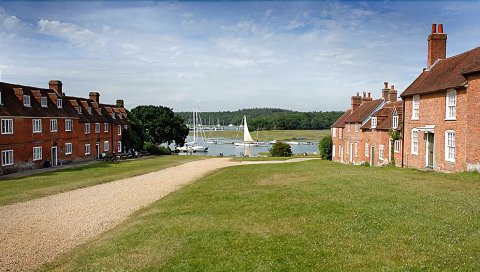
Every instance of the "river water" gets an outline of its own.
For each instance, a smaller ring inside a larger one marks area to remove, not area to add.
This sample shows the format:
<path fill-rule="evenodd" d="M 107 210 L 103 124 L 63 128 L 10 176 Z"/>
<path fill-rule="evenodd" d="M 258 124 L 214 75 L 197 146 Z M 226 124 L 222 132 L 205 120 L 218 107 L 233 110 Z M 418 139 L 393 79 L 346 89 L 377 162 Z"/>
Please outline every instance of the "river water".
<path fill-rule="evenodd" d="M 191 155 L 199 155 L 218 156 L 221 152 L 225 156 L 244 156 L 244 155 L 252 157 L 258 156 L 258 153 L 263 152 L 268 152 L 272 145 L 268 142 L 260 142 L 263 143 L 259 146 L 255 147 L 249 146 L 251 147 L 236 146 L 232 143 L 228 144 L 222 143 L 206 143 L 202 137 L 197 137 L 197 141 L 198 145 L 204 146 L 208 146 L 208 152 L 196 152 Z M 314 142 L 310 144 L 291 144 L 292 152 L 295 154 L 318 154 L 318 144 Z M 242 142 L 238 139 L 216 138 L 216 140 L 222 140 L 219 142 Z M 186 142 L 193 141 L 193 137 L 188 135 Z M 187 153 L 180 153 L 180 155 L 187 155 Z"/>

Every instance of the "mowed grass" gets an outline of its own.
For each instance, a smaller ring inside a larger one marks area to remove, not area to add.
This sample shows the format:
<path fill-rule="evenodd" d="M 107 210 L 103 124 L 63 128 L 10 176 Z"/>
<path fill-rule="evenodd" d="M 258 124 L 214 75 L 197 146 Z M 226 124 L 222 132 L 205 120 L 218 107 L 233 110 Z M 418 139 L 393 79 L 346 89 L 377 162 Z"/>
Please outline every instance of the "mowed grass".
<path fill-rule="evenodd" d="M 181 164 L 192 160 L 201 159 L 199 156 L 160 156 L 137 160 L 133 160 L 116 162 L 100 162 L 83 166 L 48 172 L 25 177 L 10 179 L 4 179 L 0 180 L 0 205 L 5 205 L 41 197 L 54 194 L 61 192 L 94 185 L 143 174 Z"/>
<path fill-rule="evenodd" d="M 480 271 L 480 174 L 445 174 L 393 168 L 369 168 L 315 160 L 306 162 L 276 165 L 253 165 L 228 168 L 217 172 L 175 193 L 136 213 L 120 226 L 54 261 L 42 269 L 58 271 L 438 271 Z"/>
<path fill-rule="evenodd" d="M 330 130 L 268 130 L 264 131 L 258 131 L 258 138 L 256 130 L 250 132 L 252 136 L 255 140 L 262 141 L 267 141 L 276 140 L 283 141 L 297 139 L 304 139 L 310 141 L 314 141 L 318 142 L 322 138 L 330 134 Z M 237 137 L 243 139 L 243 131 L 229 130 L 223 131 L 206 131 L 205 133 L 207 137 L 212 138 L 233 138 Z"/>

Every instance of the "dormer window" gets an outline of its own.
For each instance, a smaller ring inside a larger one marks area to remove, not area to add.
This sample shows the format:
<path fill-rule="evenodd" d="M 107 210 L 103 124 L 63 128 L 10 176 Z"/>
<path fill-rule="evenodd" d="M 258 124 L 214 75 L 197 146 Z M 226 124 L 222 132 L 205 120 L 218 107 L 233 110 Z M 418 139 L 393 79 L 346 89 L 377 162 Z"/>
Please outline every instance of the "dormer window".
<path fill-rule="evenodd" d="M 47 100 L 48 102 L 47 97 L 41 97 L 41 106 L 43 107 L 47 107 Z"/>
<path fill-rule="evenodd" d="M 398 127 L 399 119 L 399 115 L 398 117 L 397 113 L 394 113 L 393 119 L 392 122 L 392 127 L 393 129 L 397 129 Z"/>
<path fill-rule="evenodd" d="M 63 102 L 61 98 L 58 98 L 57 101 L 57 108 L 63 108 Z"/>
<path fill-rule="evenodd" d="M 78 106 L 77 110 L 78 108 L 78 113 L 81 114 L 82 114 L 82 108 L 83 107 L 79 106 Z"/>
<path fill-rule="evenodd" d="M 31 106 L 30 101 L 30 96 L 28 95 L 23 95 L 23 103 L 25 107 L 29 107 Z"/>
<path fill-rule="evenodd" d="M 371 122 L 371 127 L 372 129 L 377 127 L 377 117 L 372 117 Z"/>

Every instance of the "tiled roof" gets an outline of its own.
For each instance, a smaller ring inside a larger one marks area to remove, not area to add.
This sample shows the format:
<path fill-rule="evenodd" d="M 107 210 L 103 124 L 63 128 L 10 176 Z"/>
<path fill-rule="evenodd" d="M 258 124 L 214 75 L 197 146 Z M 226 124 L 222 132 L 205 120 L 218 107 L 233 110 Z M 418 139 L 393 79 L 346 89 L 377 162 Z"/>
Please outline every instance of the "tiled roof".
<path fill-rule="evenodd" d="M 331 127 L 332 128 L 344 128 L 345 126 L 345 119 L 351 114 L 351 110 L 347 110 Z"/>
<path fill-rule="evenodd" d="M 466 74 L 480 72 L 480 47 L 479 47 L 455 56 L 441 60 L 440 60 L 430 68 L 430 70 L 422 72 L 413 82 L 401 95 L 401 97 L 405 97 L 420 94 L 435 92 L 452 88 L 456 88 L 464 86 L 466 80 L 464 76 Z"/>
<path fill-rule="evenodd" d="M 403 109 L 403 105 L 402 101 L 397 101 L 395 102 L 389 102 L 385 103 L 383 107 L 375 113 L 372 117 L 377 117 L 379 121 L 378 121 L 376 129 L 379 130 L 388 130 L 392 128 L 393 122 L 393 117 L 394 109 L 396 110 L 399 117 L 399 125 L 401 125 L 400 122 L 402 114 Z M 361 129 L 371 129 L 371 119 L 363 125 Z"/>
<path fill-rule="evenodd" d="M 363 122 L 363 120 L 369 116 L 383 101 L 382 99 L 375 99 L 377 100 L 363 102 L 351 115 L 346 118 L 345 123 L 356 123 Z"/>

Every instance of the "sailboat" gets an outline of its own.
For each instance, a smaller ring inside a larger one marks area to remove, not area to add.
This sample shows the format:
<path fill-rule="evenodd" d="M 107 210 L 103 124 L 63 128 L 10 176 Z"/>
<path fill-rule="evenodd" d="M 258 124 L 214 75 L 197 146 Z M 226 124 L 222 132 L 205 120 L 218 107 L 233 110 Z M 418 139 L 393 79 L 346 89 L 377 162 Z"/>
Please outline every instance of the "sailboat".
<path fill-rule="evenodd" d="M 188 151 L 195 152 L 208 152 L 208 146 L 203 146 L 198 144 L 197 141 L 197 133 L 198 127 L 200 127 L 200 131 L 199 131 L 201 135 L 205 140 L 205 136 L 202 130 L 202 125 L 199 116 L 194 107 L 193 109 L 193 141 L 191 142 L 186 143 L 184 146 L 177 148 L 179 151 L 186 152 L 190 152 Z"/>
<path fill-rule="evenodd" d="M 254 141 L 250 134 L 247 123 L 246 116 L 247 115 L 244 115 L 243 122 L 244 137 L 243 142 L 237 143 L 235 143 L 235 146 L 259 146 L 259 143 Z"/>

